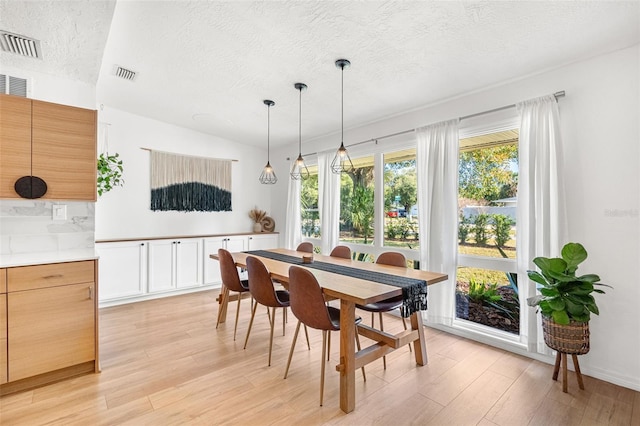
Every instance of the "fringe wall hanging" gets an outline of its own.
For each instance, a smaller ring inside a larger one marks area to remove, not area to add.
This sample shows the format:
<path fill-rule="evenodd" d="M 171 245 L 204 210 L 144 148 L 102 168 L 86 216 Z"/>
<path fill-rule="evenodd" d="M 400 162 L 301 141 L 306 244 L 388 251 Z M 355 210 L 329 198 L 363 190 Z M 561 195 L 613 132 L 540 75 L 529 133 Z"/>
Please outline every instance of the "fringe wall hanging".
<path fill-rule="evenodd" d="M 232 160 L 227 160 L 181 155 L 151 150 L 151 156 L 151 211 L 231 211 L 231 186 Z"/>

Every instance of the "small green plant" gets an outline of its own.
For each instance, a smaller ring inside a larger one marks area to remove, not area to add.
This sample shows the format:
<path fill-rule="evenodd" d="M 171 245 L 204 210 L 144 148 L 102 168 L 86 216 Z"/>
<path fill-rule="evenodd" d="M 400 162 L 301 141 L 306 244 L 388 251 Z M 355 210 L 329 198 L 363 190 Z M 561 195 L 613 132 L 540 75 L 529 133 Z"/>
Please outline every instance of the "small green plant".
<path fill-rule="evenodd" d="M 599 311 L 592 293 L 605 293 L 594 286 L 610 286 L 598 282 L 601 278 L 593 273 L 580 276 L 576 276 L 578 265 L 588 258 L 587 251 L 580 243 L 568 243 L 562 249 L 560 258 L 553 258 L 537 257 L 532 261 L 541 271 L 527 271 L 529 278 L 539 285 L 539 290 L 541 294 L 527 299 L 528 306 L 537 306 L 543 315 L 550 317 L 558 324 L 567 325 L 573 320 L 579 322 L 589 322 L 591 313 L 598 315 Z"/>
<path fill-rule="evenodd" d="M 511 227 L 514 223 L 512 219 L 509 216 L 501 214 L 492 214 L 492 228 L 495 238 L 495 242 L 498 247 L 504 247 L 511 237 L 510 235 Z"/>
<path fill-rule="evenodd" d="M 477 281 L 472 278 L 469 281 L 469 291 L 468 293 L 469 299 L 478 303 L 483 303 L 488 304 L 492 302 L 496 302 L 501 300 L 501 296 L 497 292 L 498 287 L 498 283 L 488 284 L 481 281 Z"/>
<path fill-rule="evenodd" d="M 518 299 L 515 295 L 509 299 L 505 300 L 502 297 L 497 291 L 499 287 L 497 283 L 487 284 L 481 281 L 477 281 L 472 278 L 469 281 L 469 291 L 468 296 L 471 301 L 487 306 L 492 307 L 501 312 L 503 316 L 509 317 L 511 320 L 515 321 L 519 314 L 519 304 Z"/>
<path fill-rule="evenodd" d="M 123 162 L 119 157 L 118 153 L 111 155 L 107 153 L 101 153 L 97 160 L 97 191 L 99 196 L 102 196 L 104 193 L 108 192 L 117 186 L 123 186 L 124 182 L 123 175 Z"/>
<path fill-rule="evenodd" d="M 410 234 L 414 233 L 414 223 L 405 218 L 396 218 L 388 221 L 387 226 L 387 238 L 392 239 L 401 238 L 402 240 L 406 240 Z"/>
<path fill-rule="evenodd" d="M 461 213 L 460 215 L 458 233 L 459 240 L 460 244 L 465 244 L 469 236 L 471 229 L 471 223 L 470 219 L 466 217 Z"/>
<path fill-rule="evenodd" d="M 481 213 L 476 216 L 474 222 L 474 231 L 476 244 L 481 245 L 486 245 L 488 238 L 486 227 L 488 223 L 489 215 L 485 213 Z"/>

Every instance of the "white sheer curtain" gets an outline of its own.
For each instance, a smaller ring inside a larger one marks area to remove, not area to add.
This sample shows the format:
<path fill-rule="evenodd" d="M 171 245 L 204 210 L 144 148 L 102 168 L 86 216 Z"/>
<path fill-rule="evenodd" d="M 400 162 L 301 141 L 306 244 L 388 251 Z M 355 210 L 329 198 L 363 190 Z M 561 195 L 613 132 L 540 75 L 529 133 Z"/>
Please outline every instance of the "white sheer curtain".
<path fill-rule="evenodd" d="M 335 173 L 331 169 L 331 162 L 335 151 L 323 152 L 318 154 L 318 185 L 319 209 L 321 229 L 321 253 L 328 255 L 334 247 L 338 244 L 339 238 L 340 191 L 340 175 Z"/>
<path fill-rule="evenodd" d="M 301 208 L 300 203 L 301 181 L 288 178 L 289 183 L 286 215 L 285 234 L 285 241 L 284 242 L 285 248 L 291 249 L 295 249 L 301 241 Z"/>
<path fill-rule="evenodd" d="M 449 280 L 429 287 L 427 317 L 430 322 L 451 325 L 454 315 L 454 307 L 457 255 L 457 228 L 458 206 L 457 198 L 458 178 L 458 151 L 459 147 L 458 124 L 459 120 L 455 119 L 417 129 L 417 176 L 420 252 L 420 269 L 449 274 Z"/>
<path fill-rule="evenodd" d="M 521 306 L 526 306 L 526 298 L 534 295 L 536 291 L 535 284 L 529 280 L 526 271 L 536 268 L 532 261 L 536 256 L 554 257 L 559 255 L 562 246 L 566 240 L 566 223 L 563 180 L 560 168 L 562 164 L 559 112 L 555 97 L 551 95 L 519 103 L 517 107 L 520 117 L 519 158 L 519 169 L 517 203 L 517 259 Z M 549 353 L 544 343 L 539 320 L 533 308 L 526 308 L 521 314 L 521 335 L 528 343 L 530 351 Z"/>

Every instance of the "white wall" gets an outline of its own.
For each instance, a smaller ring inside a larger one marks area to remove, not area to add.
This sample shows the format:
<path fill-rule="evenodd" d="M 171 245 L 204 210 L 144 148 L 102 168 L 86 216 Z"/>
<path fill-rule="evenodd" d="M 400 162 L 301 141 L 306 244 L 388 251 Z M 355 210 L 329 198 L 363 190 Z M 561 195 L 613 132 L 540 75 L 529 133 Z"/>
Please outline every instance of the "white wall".
<path fill-rule="evenodd" d="M 589 253 L 589 259 L 581 267 L 581 272 L 599 274 L 604 282 L 615 287 L 604 295 L 596 295 L 601 314 L 591 319 L 591 352 L 580 359 L 583 373 L 640 391 L 640 314 L 637 309 L 640 298 L 640 217 L 640 129 L 640 45 L 576 63 L 477 92 L 345 132 L 345 144 L 352 143 L 453 118 L 484 111 L 562 90 L 566 90 L 566 97 L 559 100 L 565 160 L 563 165 L 567 196 L 566 201 L 569 218 L 569 240 L 583 243 Z M 273 197 L 274 215 L 277 222 L 284 223 L 287 193 L 285 185 L 279 187 Z M 336 137 L 328 137 L 303 143 L 303 153 L 337 148 Z M 297 152 L 296 147 L 290 146 L 275 152 L 273 164 L 279 170 L 288 168 L 284 158 Z"/>
<path fill-rule="evenodd" d="M 99 198 L 96 207 L 96 240 L 109 239 L 184 236 L 208 234 L 249 232 L 253 229 L 247 211 L 256 206 L 271 213 L 271 186 L 261 185 L 258 178 L 266 160 L 266 151 L 208 135 L 104 106 L 99 112 L 99 129 L 109 123 L 108 149 L 110 153 L 118 152 L 124 163 L 124 186 L 115 189 Z M 239 160 L 232 165 L 232 212 L 154 212 L 150 210 L 149 152 L 140 148 L 147 148 L 180 154 Z M 104 139 L 98 141 L 99 153 L 104 147 Z M 280 230 L 281 223 L 276 222 L 276 232 Z"/>
<path fill-rule="evenodd" d="M 0 74 L 4 74 L 28 80 L 28 97 L 33 99 L 90 109 L 96 109 L 96 86 L 90 84 L 33 71 L 20 69 L 13 67 L 4 66 L 0 64 Z"/>

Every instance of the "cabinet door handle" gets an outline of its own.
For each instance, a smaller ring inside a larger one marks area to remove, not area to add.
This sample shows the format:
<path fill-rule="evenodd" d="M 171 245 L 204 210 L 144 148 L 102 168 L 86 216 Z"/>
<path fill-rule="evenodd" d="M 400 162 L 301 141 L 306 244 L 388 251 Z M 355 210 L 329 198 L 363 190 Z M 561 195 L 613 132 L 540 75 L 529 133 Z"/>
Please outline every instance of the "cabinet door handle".
<path fill-rule="evenodd" d="M 177 244 L 181 244 L 181 241 L 178 241 Z"/>
<path fill-rule="evenodd" d="M 57 278 L 61 278 L 64 276 L 61 274 L 55 274 L 53 275 L 49 275 L 42 277 L 45 279 L 52 279 Z"/>
<path fill-rule="evenodd" d="M 93 287 L 88 287 L 89 295 L 89 299 L 93 300 Z"/>
<path fill-rule="evenodd" d="M 146 244 L 142 243 L 141 242 L 140 246 L 144 246 Z"/>

